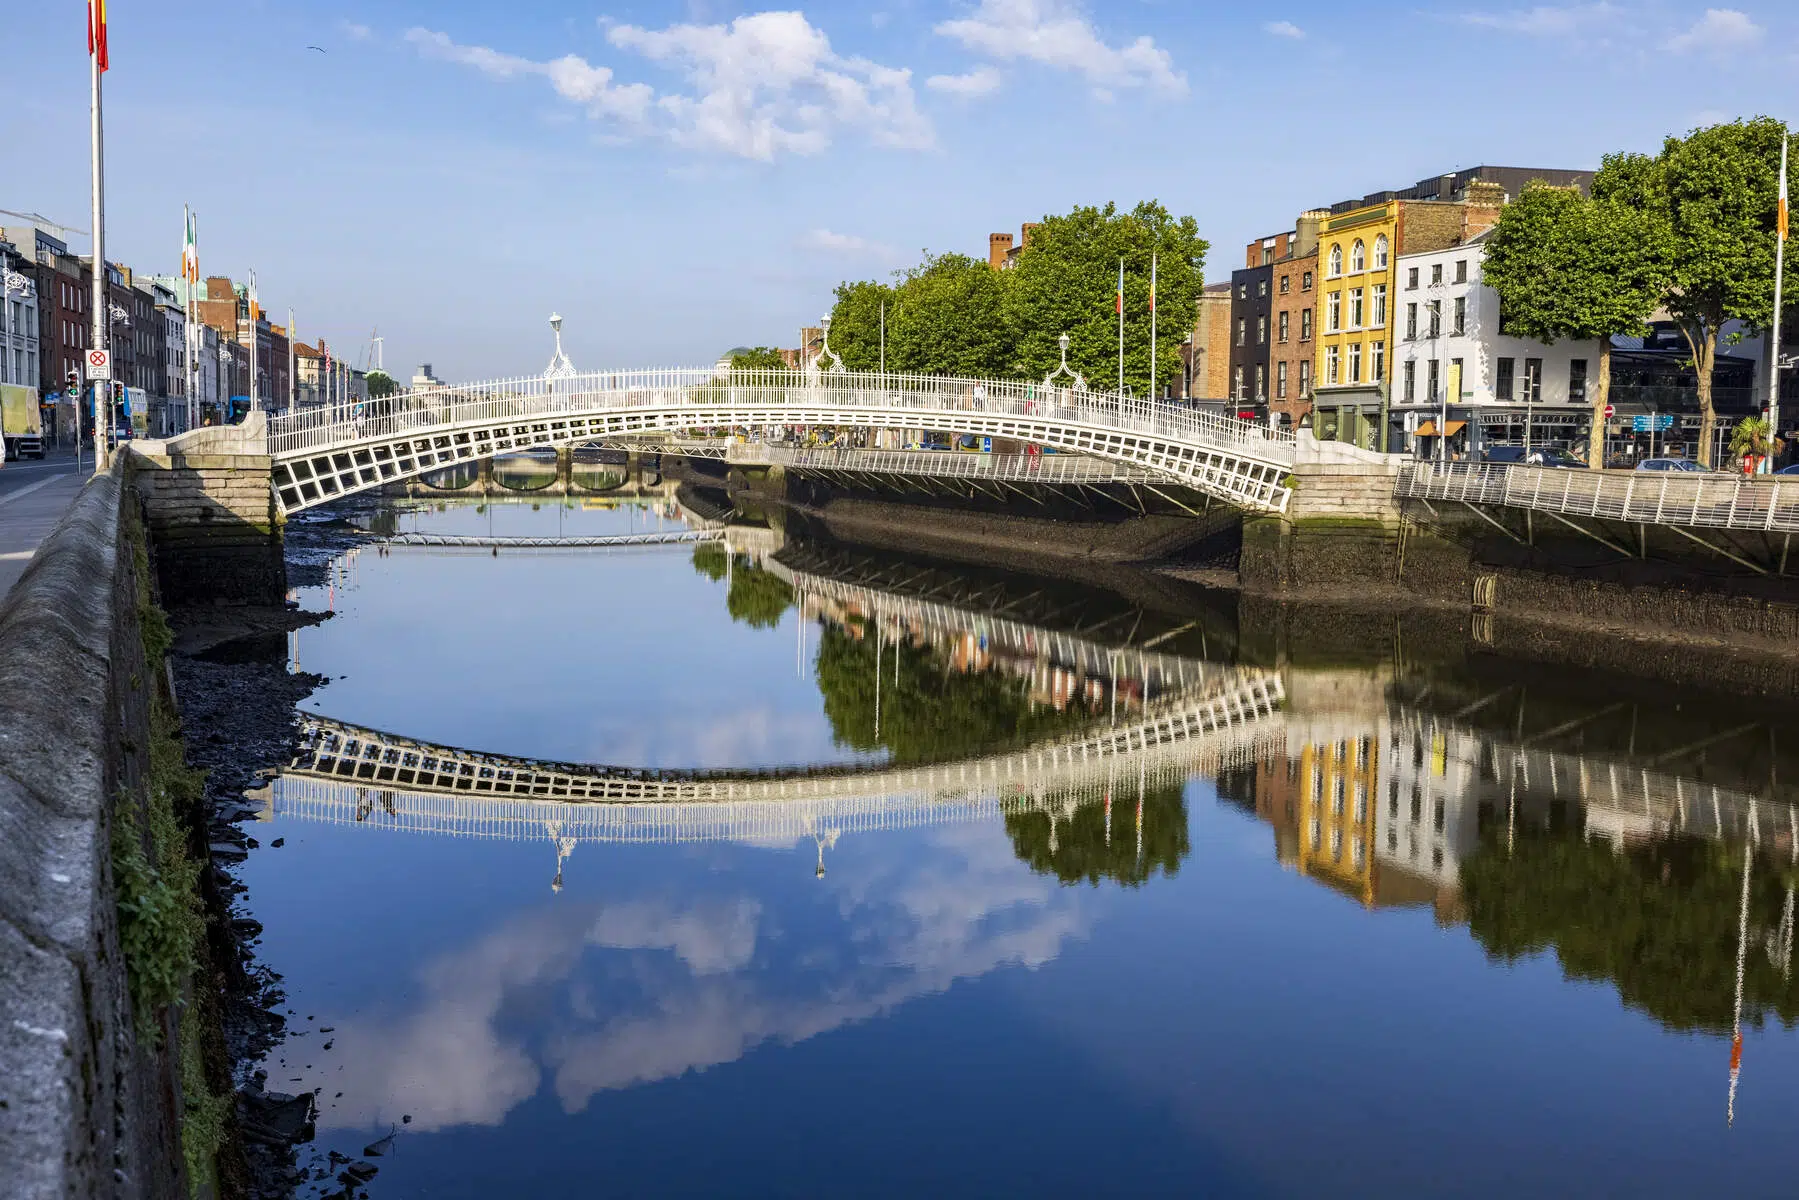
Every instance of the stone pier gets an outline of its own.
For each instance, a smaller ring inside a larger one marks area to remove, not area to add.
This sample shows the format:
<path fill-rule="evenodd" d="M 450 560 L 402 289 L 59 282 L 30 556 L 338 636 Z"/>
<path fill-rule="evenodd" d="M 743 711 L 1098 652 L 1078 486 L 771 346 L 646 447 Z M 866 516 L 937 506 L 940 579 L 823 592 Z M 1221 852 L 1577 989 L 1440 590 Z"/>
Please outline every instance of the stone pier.
<path fill-rule="evenodd" d="M 1246 518 L 1240 572 L 1245 587 L 1257 591 L 1307 591 L 1395 585 L 1398 577 L 1401 513 L 1394 495 L 1396 479 L 1406 457 L 1366 450 L 1348 443 L 1321 441 L 1303 427 L 1298 433 L 1292 481 L 1293 494 L 1285 515 Z"/>
<path fill-rule="evenodd" d="M 132 443 L 131 463 L 149 531 L 157 549 L 158 577 L 165 605 L 212 601 L 280 605 L 287 591 L 279 515 L 272 487 L 272 462 L 266 446 L 266 417 L 258 411 L 238 425 L 202 428 L 167 440 Z"/>

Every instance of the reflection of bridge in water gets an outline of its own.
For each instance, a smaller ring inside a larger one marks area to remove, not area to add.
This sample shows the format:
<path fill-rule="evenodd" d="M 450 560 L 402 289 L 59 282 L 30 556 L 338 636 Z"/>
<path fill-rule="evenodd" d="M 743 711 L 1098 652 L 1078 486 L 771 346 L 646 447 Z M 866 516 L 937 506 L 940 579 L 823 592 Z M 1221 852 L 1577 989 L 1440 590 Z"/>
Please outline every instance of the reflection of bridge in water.
<path fill-rule="evenodd" d="M 1053 826 L 1087 800 L 1134 793 L 1247 764 L 1279 749 L 1282 733 L 1277 714 L 1284 695 L 1278 675 L 1244 671 L 1114 724 L 1011 752 L 934 765 L 831 770 L 697 771 L 618 768 L 554 763 L 439 746 L 314 716 L 303 720 L 301 750 L 266 793 L 274 815 L 369 828 L 555 842 L 561 860 L 580 842 L 670 843 L 716 841 L 789 844 L 809 836 L 825 847 L 843 834 L 982 820 L 1020 811 L 1048 812 Z"/>

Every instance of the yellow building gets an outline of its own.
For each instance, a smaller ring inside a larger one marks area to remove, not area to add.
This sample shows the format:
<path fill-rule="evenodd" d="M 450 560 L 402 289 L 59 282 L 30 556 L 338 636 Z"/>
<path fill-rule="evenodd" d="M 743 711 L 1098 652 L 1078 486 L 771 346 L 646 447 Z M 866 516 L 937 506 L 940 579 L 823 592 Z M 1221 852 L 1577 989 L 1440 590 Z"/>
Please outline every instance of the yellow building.
<path fill-rule="evenodd" d="M 1347 441 L 1375 450 L 1378 431 L 1384 429 L 1393 358 L 1393 297 L 1402 201 L 1392 201 L 1329 215 L 1320 233 L 1314 415 L 1314 430 L 1320 439 Z"/>
<path fill-rule="evenodd" d="M 1374 838 L 1380 744 L 1373 731 L 1362 736 L 1345 738 L 1326 744 L 1307 743 L 1300 752 L 1297 869 L 1303 875 L 1316 878 L 1354 897 L 1367 907 L 1375 900 Z"/>

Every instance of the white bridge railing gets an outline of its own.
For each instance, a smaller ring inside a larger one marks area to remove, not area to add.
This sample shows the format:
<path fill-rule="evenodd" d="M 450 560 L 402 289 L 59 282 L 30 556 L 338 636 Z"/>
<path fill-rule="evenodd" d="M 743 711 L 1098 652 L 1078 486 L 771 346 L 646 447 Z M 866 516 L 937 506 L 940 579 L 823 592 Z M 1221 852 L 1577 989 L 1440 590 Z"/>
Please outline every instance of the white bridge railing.
<path fill-rule="evenodd" d="M 1418 463 L 1399 474 L 1395 494 L 1402 498 L 1511 506 L 1557 513 L 1638 523 L 1782 532 L 1799 532 L 1799 481 L 1691 472 L 1598 471 L 1467 463 Z"/>
<path fill-rule="evenodd" d="M 939 451 L 860 450 L 825 447 L 795 447 L 764 443 L 731 444 L 724 456 L 729 463 L 748 465 L 779 465 L 790 469 L 853 472 L 874 474 L 1042 483 L 1093 483 L 1152 480 L 1162 478 L 1148 469 L 1072 453 L 1041 455 Z"/>
<path fill-rule="evenodd" d="M 928 412 L 962 411 L 1076 420 L 1116 430 L 1208 443 L 1276 464 L 1291 464 L 1295 435 L 1260 424 L 1137 397 L 1045 386 L 1034 382 L 877 373 L 672 368 L 588 373 L 557 379 L 534 376 L 403 392 L 365 406 L 361 415 L 332 408 L 285 414 L 269 418 L 269 450 L 278 459 L 414 432 L 514 419 L 607 409 L 694 407 L 816 408 L 820 405 Z"/>

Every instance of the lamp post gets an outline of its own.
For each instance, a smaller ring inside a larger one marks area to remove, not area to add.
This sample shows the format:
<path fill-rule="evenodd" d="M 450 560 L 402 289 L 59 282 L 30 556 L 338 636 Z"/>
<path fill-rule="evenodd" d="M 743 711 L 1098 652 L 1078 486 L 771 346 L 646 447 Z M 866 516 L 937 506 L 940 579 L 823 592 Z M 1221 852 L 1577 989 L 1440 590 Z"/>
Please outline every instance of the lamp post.
<path fill-rule="evenodd" d="M 1070 342 L 1070 336 L 1065 331 L 1057 339 L 1060 355 L 1060 363 L 1057 369 L 1046 375 L 1042 384 L 1047 388 L 1054 388 L 1054 381 L 1064 373 L 1071 377 L 1073 389 L 1085 391 L 1087 385 L 1083 376 L 1069 367 L 1066 357 Z"/>

